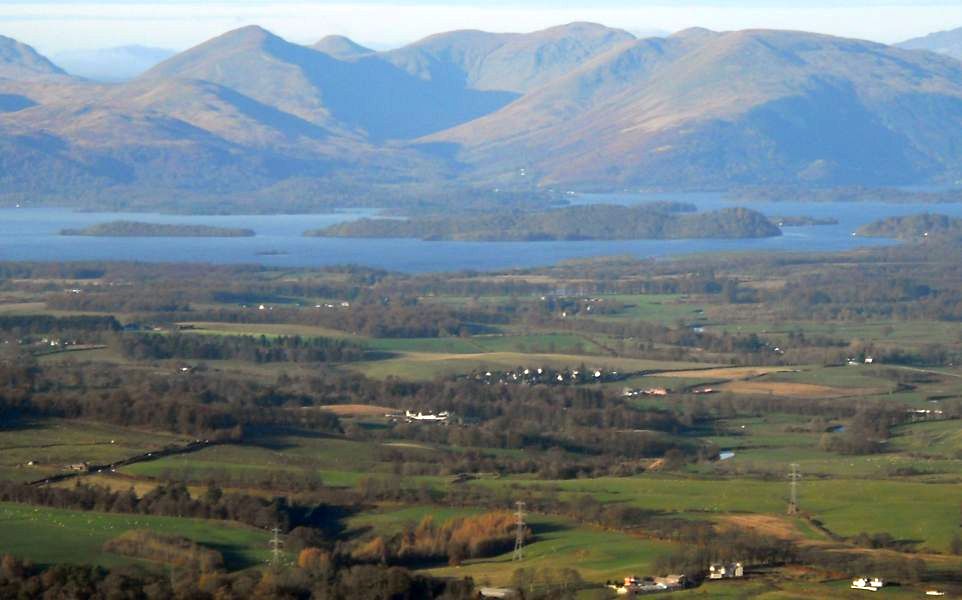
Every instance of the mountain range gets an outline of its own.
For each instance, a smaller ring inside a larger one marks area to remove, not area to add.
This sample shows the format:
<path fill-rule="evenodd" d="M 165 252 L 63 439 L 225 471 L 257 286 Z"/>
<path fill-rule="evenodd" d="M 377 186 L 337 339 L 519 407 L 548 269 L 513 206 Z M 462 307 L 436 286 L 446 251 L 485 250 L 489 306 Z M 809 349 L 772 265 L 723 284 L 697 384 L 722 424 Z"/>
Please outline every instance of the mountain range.
<path fill-rule="evenodd" d="M 934 53 L 802 32 L 757 30 L 726 32 L 692 29 L 666 37 L 640 39 L 625 31 L 584 22 L 526 34 L 457 31 L 435 35 L 396 50 L 376 52 L 342 37 L 326 37 L 312 46 L 293 44 L 255 25 L 235 30 L 170 57 L 129 81 L 108 84 L 72 76 L 22 43 L 0 36 L 0 190 L 9 201 L 107 202 L 116 207 L 193 200 L 217 207 L 227 199 L 245 196 L 281 209 L 286 201 L 351 204 L 376 191 L 380 205 L 433 187 L 615 189 L 630 187 L 717 188 L 759 184 L 884 185 L 957 180 L 962 174 L 962 62 Z"/>

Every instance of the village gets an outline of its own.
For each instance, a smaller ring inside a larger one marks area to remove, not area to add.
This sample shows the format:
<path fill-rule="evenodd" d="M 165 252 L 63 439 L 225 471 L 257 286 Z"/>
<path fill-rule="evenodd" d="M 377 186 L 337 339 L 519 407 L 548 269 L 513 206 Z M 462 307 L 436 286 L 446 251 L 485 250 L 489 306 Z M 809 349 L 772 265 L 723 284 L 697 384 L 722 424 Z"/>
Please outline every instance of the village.
<path fill-rule="evenodd" d="M 475 371 L 458 379 L 477 381 L 487 385 L 506 385 L 511 384 L 522 385 L 574 386 L 579 385 L 614 382 L 626 379 L 629 375 L 613 370 L 602 368 L 556 369 L 548 367 L 519 367 L 513 370 L 501 371 L 481 370 Z"/>

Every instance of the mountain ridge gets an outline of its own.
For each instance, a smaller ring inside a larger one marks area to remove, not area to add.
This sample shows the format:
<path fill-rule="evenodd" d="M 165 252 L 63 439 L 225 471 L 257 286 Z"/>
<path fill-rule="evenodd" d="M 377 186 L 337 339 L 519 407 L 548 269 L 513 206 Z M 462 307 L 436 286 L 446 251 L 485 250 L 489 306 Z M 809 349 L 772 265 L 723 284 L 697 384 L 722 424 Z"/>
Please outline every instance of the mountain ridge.
<path fill-rule="evenodd" d="M 517 191 L 555 187 L 596 190 L 648 187 L 720 188 L 750 185 L 891 185 L 959 179 L 962 174 L 962 63 L 948 57 L 856 40 L 803 32 L 764 30 L 725 32 L 691 29 L 665 37 L 637 38 L 628 32 L 590 23 L 573 23 L 531 33 L 447 32 L 386 52 L 370 52 L 345 38 L 325 38 L 329 52 L 292 43 L 256 25 L 230 31 L 171 57 L 127 83 L 99 84 L 71 77 L 28 47 L 5 37 L 0 43 L 11 78 L 0 78 L 0 177 L 5 195 L 96 196 L 117 188 L 140 199 L 188 193 L 218 198 L 241 193 L 338 196 L 353 202 L 342 190 L 389 189 L 388 197 L 414 190 L 460 186 Z"/>

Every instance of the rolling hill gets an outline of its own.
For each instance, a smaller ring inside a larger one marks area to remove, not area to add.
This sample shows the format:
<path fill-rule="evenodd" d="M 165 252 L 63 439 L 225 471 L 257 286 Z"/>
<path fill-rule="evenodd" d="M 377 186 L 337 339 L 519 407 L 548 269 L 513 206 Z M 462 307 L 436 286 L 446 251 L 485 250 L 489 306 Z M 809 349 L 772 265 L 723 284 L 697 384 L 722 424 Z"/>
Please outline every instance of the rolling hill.
<path fill-rule="evenodd" d="M 904 49 L 925 50 L 947 55 L 962 61 L 962 27 L 956 29 L 933 33 L 923 37 L 912 39 L 898 45 Z"/>
<path fill-rule="evenodd" d="M 432 186 L 525 189 L 557 185 L 594 189 L 646 186 L 700 188 L 763 184 L 874 185 L 939 181 L 962 176 L 962 63 L 936 54 L 802 32 L 689 30 L 664 38 L 638 39 L 626 32 L 588 23 L 575 23 L 525 35 L 462 31 L 436 35 L 389 52 L 373 52 L 345 38 L 329 37 L 310 47 L 293 44 L 257 26 L 234 30 L 165 60 L 131 81 L 104 85 L 72 77 L 25 45 L 0 37 L 0 183 L 8 200 L 46 198 L 93 202 L 105 197 L 123 207 L 136 199 L 139 207 L 203 196 L 211 206 L 240 194 L 259 194 L 259 211 L 295 197 L 302 208 L 316 201 L 355 203 L 370 190 L 388 185 L 388 204 Z"/>

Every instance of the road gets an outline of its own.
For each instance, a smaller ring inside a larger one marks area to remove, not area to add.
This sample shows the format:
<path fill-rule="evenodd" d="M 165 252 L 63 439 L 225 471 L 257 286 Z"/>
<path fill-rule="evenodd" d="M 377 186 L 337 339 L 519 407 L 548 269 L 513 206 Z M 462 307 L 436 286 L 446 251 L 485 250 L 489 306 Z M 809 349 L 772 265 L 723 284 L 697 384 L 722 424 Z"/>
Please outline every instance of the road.
<path fill-rule="evenodd" d="M 37 486 L 55 483 L 90 474 L 109 472 L 118 468 L 138 463 L 147 462 L 166 457 L 192 453 L 211 446 L 217 443 L 209 440 L 200 440 L 181 446 L 169 446 L 163 449 L 144 453 L 108 464 L 96 465 L 90 465 L 86 471 L 74 471 L 50 476 L 30 482 L 27 485 Z"/>

